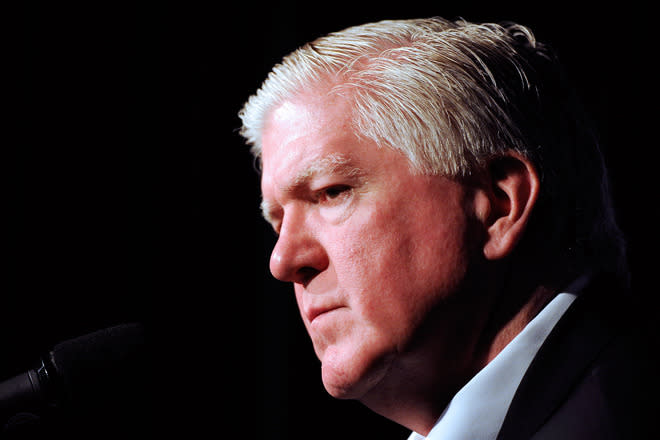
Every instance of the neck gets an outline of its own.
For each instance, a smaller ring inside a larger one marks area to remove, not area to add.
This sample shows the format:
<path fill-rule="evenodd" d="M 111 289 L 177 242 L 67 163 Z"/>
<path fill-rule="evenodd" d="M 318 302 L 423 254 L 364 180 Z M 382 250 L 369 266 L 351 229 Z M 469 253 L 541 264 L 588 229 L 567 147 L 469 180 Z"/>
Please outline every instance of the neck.
<path fill-rule="evenodd" d="M 430 373 L 427 365 L 413 359 L 406 358 L 398 360 L 390 366 L 390 370 L 380 384 L 361 398 L 361 402 L 375 412 L 413 431 L 426 435 L 432 428 L 455 393 L 468 381 L 469 377 L 447 381 L 446 378 L 456 374 L 447 374 L 442 382 L 438 380 L 437 371 L 435 376 Z"/>
<path fill-rule="evenodd" d="M 485 333 L 485 340 L 481 350 L 481 358 L 480 367 L 482 368 L 495 358 L 534 318 L 554 297 L 558 289 L 544 286 L 539 286 L 528 298 L 526 302 L 515 312 L 507 312 L 503 310 L 501 314 L 495 314 L 492 321 L 489 324 Z M 508 317 L 503 321 L 501 316 Z"/>

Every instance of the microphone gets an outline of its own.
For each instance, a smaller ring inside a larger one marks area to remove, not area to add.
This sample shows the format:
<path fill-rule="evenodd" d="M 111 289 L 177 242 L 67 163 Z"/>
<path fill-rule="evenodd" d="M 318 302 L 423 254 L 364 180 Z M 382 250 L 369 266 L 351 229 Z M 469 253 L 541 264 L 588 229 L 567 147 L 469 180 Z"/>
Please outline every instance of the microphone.
<path fill-rule="evenodd" d="M 124 324 L 101 330 L 56 344 L 46 355 L 42 356 L 37 367 L 0 383 L 0 420 L 3 424 L 14 415 L 21 413 L 38 413 L 48 408 L 86 408 L 105 407 L 115 399 L 131 399 L 132 394 L 138 392 L 146 364 L 145 343 L 145 335 L 141 324 Z"/>

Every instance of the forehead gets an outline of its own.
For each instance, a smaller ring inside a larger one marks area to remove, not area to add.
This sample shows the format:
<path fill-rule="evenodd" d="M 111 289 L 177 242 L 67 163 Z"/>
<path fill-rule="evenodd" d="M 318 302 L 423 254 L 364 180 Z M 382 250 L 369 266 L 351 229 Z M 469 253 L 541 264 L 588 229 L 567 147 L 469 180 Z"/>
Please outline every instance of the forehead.
<path fill-rule="evenodd" d="M 368 147 L 366 142 L 356 136 L 350 118 L 350 107 L 347 101 L 340 97 L 321 98 L 312 96 L 298 98 L 294 101 L 287 101 L 275 108 L 266 120 L 262 140 L 262 185 L 271 183 L 271 179 L 289 179 L 306 174 L 312 174 L 322 171 L 334 171 L 343 170 L 348 163 L 358 161 L 361 156 L 377 154 L 379 149 L 374 146 Z"/>

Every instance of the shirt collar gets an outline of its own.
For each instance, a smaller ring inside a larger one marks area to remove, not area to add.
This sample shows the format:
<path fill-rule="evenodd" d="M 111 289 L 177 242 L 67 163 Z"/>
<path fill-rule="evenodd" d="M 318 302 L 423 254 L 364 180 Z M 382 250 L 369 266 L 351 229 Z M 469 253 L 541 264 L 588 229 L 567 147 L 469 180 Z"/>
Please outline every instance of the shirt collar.
<path fill-rule="evenodd" d="M 581 277 L 569 286 L 565 292 L 559 294 L 489 363 L 478 373 L 456 394 L 426 437 L 413 432 L 407 440 L 462 440 L 468 438 L 487 440 L 496 439 L 514 395 L 525 373 L 537 352 L 553 328 L 577 296 L 573 292 L 579 292 L 586 283 L 586 277 Z"/>

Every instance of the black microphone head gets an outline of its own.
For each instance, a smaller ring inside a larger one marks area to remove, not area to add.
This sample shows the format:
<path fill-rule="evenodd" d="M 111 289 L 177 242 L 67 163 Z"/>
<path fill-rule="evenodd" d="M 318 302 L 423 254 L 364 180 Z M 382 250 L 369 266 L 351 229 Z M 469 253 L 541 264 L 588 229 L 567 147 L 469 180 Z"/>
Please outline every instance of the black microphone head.
<path fill-rule="evenodd" d="M 143 327 L 139 324 L 124 324 L 98 331 L 59 343 L 50 352 L 49 359 L 54 371 L 54 380 L 64 400 L 63 405 L 94 407 L 121 400 L 130 400 L 133 396 L 143 393 L 144 372 L 146 368 L 145 335 Z"/>

